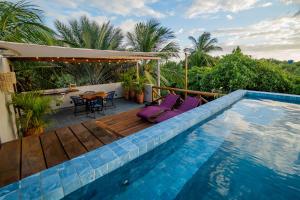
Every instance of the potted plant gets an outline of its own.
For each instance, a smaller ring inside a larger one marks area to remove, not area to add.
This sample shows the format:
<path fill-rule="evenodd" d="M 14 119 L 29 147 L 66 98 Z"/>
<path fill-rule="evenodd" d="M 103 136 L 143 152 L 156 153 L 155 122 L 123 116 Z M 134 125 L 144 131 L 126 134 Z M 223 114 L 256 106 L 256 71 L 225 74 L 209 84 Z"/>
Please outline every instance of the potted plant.
<path fill-rule="evenodd" d="M 136 99 L 137 103 L 142 104 L 144 101 L 144 95 L 145 79 L 142 77 L 140 77 L 137 81 L 135 85 Z"/>
<path fill-rule="evenodd" d="M 52 98 L 43 96 L 38 92 L 28 92 L 26 93 L 14 94 L 12 97 L 12 102 L 11 102 L 15 107 L 20 109 L 20 115 L 17 121 L 20 127 L 20 129 L 23 134 L 23 136 L 36 135 L 42 134 L 47 124 L 47 122 L 44 118 L 46 114 L 51 112 L 51 108 L 50 103 L 51 103 L 51 99 Z"/>
<path fill-rule="evenodd" d="M 129 99 L 129 94 L 130 86 L 132 81 L 130 80 L 131 78 L 128 73 L 124 73 L 122 77 L 122 81 L 123 93 L 124 98 L 127 100 Z"/>

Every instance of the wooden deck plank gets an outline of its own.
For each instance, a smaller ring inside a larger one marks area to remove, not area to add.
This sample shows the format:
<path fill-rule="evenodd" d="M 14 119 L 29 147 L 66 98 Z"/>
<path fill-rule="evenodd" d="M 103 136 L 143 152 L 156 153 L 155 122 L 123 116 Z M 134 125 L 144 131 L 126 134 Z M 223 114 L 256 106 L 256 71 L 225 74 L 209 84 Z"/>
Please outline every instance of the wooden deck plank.
<path fill-rule="evenodd" d="M 137 125 L 124 130 L 119 132 L 120 135 L 124 136 L 124 137 L 132 134 L 144 129 L 149 127 L 153 125 L 154 124 L 148 123 L 141 123 Z"/>
<path fill-rule="evenodd" d="M 18 181 L 20 178 L 20 162 L 21 156 L 20 158 L 21 152 L 21 140 L 16 140 L 2 144 L 0 151 L 1 164 L 0 165 L 0 187 L 1 187 L 8 184 L 12 182 Z"/>
<path fill-rule="evenodd" d="M 77 124 L 69 127 L 81 142 L 86 148 L 89 152 L 90 151 L 101 146 L 103 146 L 103 142 L 102 144 L 95 136 L 90 133 L 90 131 L 81 124 Z"/>
<path fill-rule="evenodd" d="M 50 132 L 40 136 L 41 142 L 45 157 L 47 166 L 48 168 L 56 165 L 68 160 L 68 157 L 65 152 L 59 140 L 54 132 Z"/>
<path fill-rule="evenodd" d="M 88 122 L 84 122 L 83 125 L 97 137 L 102 143 L 107 144 L 108 144 L 116 140 L 117 138 L 114 134 L 103 127 L 97 125 L 95 121 L 86 121 Z"/>
<path fill-rule="evenodd" d="M 43 170 L 46 169 L 46 165 L 43 153 L 42 147 L 40 141 L 39 136 L 28 136 L 30 137 L 26 137 L 22 138 L 22 151 L 21 172 L 21 177 L 23 178 Z"/>
<path fill-rule="evenodd" d="M 69 128 L 61 128 L 55 131 L 65 151 L 70 159 L 71 159 L 84 153 L 87 152 L 83 145 L 77 139 Z"/>

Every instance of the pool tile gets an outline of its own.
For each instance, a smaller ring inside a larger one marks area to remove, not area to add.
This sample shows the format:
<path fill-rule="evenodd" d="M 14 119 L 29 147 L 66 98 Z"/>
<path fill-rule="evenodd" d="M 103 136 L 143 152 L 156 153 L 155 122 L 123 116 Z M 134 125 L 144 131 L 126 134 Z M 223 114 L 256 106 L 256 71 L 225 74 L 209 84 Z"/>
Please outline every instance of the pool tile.
<path fill-rule="evenodd" d="M 86 157 L 85 156 L 81 156 L 76 158 L 75 158 L 71 160 L 71 162 L 80 178 L 82 184 L 84 185 L 93 181 L 94 179 L 95 181 L 95 172 L 93 168 L 90 165 Z"/>
<path fill-rule="evenodd" d="M 41 182 L 40 173 L 39 173 L 32 175 L 21 180 L 21 198 L 24 199 L 41 199 L 41 186 L 40 188 Z"/>

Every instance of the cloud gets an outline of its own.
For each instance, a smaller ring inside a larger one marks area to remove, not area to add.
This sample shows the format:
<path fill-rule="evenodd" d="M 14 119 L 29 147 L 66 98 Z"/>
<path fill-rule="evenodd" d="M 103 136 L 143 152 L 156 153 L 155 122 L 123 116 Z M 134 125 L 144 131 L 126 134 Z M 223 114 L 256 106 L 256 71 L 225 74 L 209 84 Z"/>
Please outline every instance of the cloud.
<path fill-rule="evenodd" d="M 182 28 L 179 29 L 179 30 L 175 32 L 175 35 L 179 35 L 183 33 L 184 29 Z"/>
<path fill-rule="evenodd" d="M 129 20 L 126 20 L 119 25 L 119 29 L 120 27 L 121 29 L 124 33 L 125 35 L 128 31 L 129 32 L 133 31 L 136 24 L 137 23 L 139 22 L 136 21 L 131 19 L 127 19 Z"/>
<path fill-rule="evenodd" d="M 247 10 L 252 8 L 256 6 L 259 1 L 260 0 L 212 0 L 208 1 L 198 0 L 194 0 L 190 7 L 188 9 L 186 13 L 187 18 L 194 18 L 202 15 L 216 13 L 220 11 L 229 12 L 235 13 L 243 10 Z"/>
<path fill-rule="evenodd" d="M 273 5 L 272 2 L 266 2 L 268 3 L 264 3 L 259 6 L 261 7 L 268 7 Z"/>
<path fill-rule="evenodd" d="M 251 25 L 243 27 L 229 28 L 218 29 L 212 32 L 212 35 L 222 40 L 223 41 L 221 45 L 225 52 L 229 52 L 238 45 L 242 47 L 245 52 L 250 52 L 254 55 L 258 57 L 272 57 L 283 59 L 287 59 L 292 58 L 296 60 L 300 60 L 300 15 L 292 15 L 290 16 L 286 16 L 280 17 L 273 19 L 267 19 Z M 273 56 L 276 55 L 277 57 Z"/>
<path fill-rule="evenodd" d="M 300 0 L 279 0 L 282 2 L 286 4 L 300 4 Z"/>
<path fill-rule="evenodd" d="M 150 16 L 154 17 L 159 18 L 165 17 L 165 14 L 162 13 L 153 9 L 148 5 L 150 5 L 157 2 L 157 0 L 121 0 L 123 1 L 117 0 L 100 0 L 102 1 L 96 0 L 92 0 L 89 2 L 98 8 L 103 10 L 109 13 L 111 13 L 124 16 L 133 16 L 131 15 L 138 16 Z"/>
<path fill-rule="evenodd" d="M 226 18 L 229 20 L 233 20 L 233 16 L 229 14 L 225 16 L 227 17 Z"/>

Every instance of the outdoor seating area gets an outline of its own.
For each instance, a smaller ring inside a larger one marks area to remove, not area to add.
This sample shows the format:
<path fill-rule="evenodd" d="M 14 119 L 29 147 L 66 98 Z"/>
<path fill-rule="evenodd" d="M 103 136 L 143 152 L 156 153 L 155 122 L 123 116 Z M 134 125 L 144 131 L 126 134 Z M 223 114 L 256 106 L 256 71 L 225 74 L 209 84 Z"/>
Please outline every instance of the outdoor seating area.
<path fill-rule="evenodd" d="M 83 93 L 78 96 L 72 96 L 70 97 L 74 105 L 74 115 L 76 116 L 80 111 L 84 111 L 87 115 L 92 114 L 95 119 L 96 117 L 96 112 L 100 112 L 107 108 L 111 107 L 115 107 L 114 100 L 115 91 L 106 92 L 102 91 L 88 91 Z"/>

